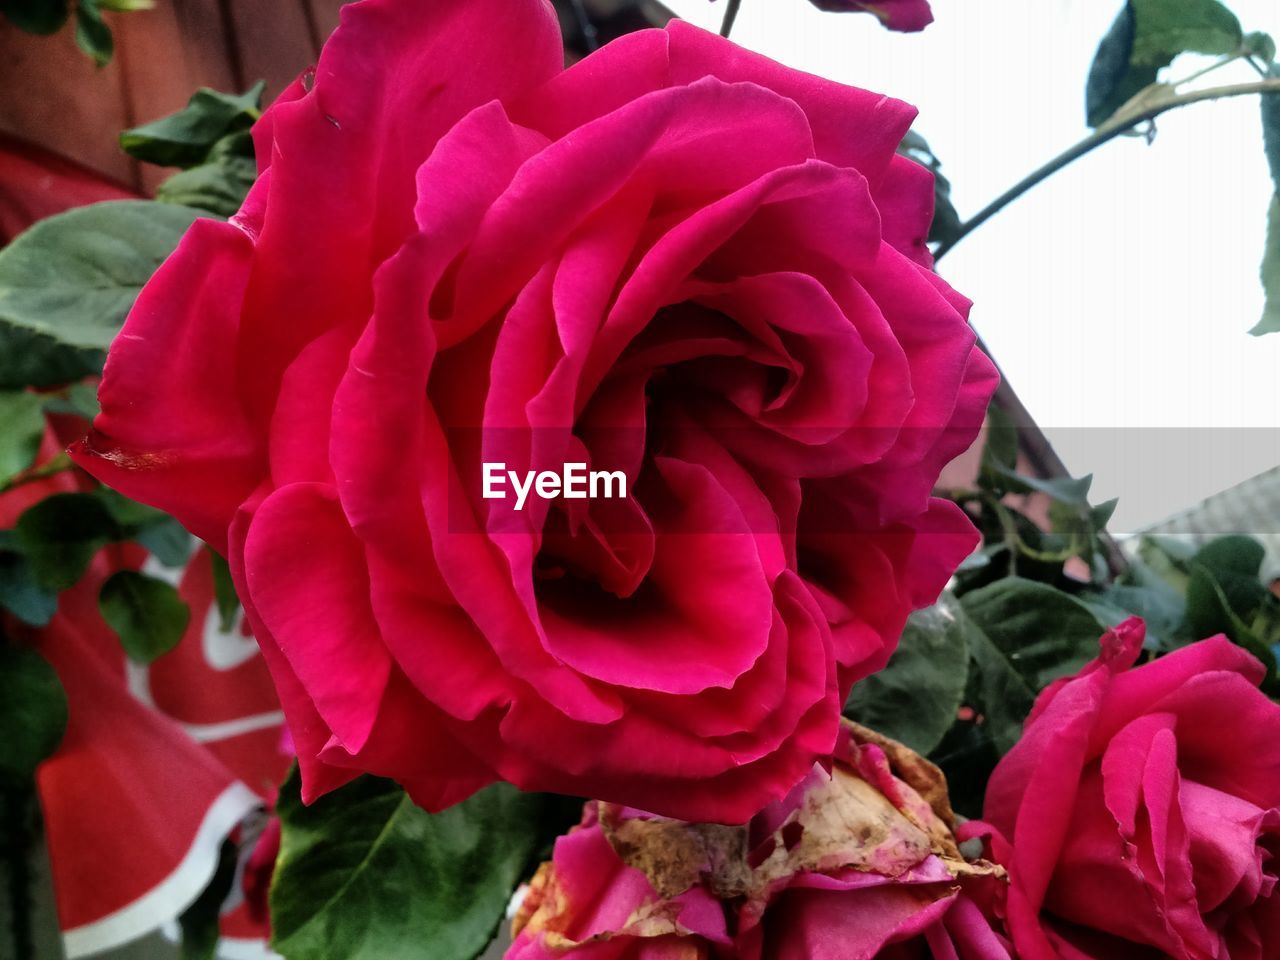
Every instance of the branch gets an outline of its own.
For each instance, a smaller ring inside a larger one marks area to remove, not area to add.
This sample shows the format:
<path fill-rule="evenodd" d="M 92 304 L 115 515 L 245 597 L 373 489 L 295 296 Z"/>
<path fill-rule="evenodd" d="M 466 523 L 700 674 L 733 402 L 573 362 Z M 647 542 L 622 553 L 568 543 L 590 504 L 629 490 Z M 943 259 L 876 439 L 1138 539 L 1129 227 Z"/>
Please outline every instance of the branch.
<path fill-rule="evenodd" d="M 720 35 L 725 38 L 729 37 L 737 17 L 742 0 L 728 0 L 728 2 L 720 30 Z"/>
<path fill-rule="evenodd" d="M 1093 133 L 1027 176 L 962 224 L 957 233 L 940 246 L 934 255 L 935 262 L 940 259 L 965 237 L 1015 200 L 1046 179 L 1066 166 L 1095 149 L 1172 109 L 1201 102 L 1248 95 L 1280 92 L 1280 78 L 1249 83 L 1214 87 L 1173 96 L 1152 104 L 1137 112 L 1114 117 L 1101 126 Z"/>

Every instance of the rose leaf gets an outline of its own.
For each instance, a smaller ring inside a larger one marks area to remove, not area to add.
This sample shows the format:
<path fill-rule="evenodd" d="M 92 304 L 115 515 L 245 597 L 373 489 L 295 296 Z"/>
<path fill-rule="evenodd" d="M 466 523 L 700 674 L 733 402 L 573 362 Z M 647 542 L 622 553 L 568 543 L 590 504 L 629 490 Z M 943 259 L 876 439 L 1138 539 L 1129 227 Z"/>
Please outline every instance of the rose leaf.
<path fill-rule="evenodd" d="M 146 664 L 151 663 L 178 645 L 190 621 L 190 610 L 171 583 L 135 571 L 125 570 L 114 574 L 103 584 L 99 597 L 99 607 L 105 621 L 116 632 L 127 655 L 136 662 Z"/>
<path fill-rule="evenodd" d="M 856 684 L 845 707 L 846 716 L 905 744 L 922 755 L 934 750 L 955 720 L 966 689 L 970 656 L 963 611 L 955 598 L 945 595 L 934 606 L 916 612 L 909 618 L 896 650 L 885 668 Z"/>
<path fill-rule="evenodd" d="M 109 201 L 76 208 L 36 223 L 0 252 L 0 327 L 14 327 L 49 338 L 57 344 L 85 350 L 103 350 L 110 344 L 142 287 L 173 250 L 188 227 L 204 212 L 193 208 L 144 200 Z"/>
<path fill-rule="evenodd" d="M 282 821 L 282 845 L 270 894 L 273 947 L 289 960 L 383 960 L 390 957 L 429 956 L 434 960 L 471 960 L 485 949 L 503 915 L 510 895 L 535 850 L 542 797 L 522 793 L 505 784 L 495 785 L 436 815 L 423 811 L 393 782 L 366 776 L 305 806 L 300 800 L 300 779 L 296 770 L 282 788 L 277 808 Z"/>
<path fill-rule="evenodd" d="M 52 667 L 37 652 L 0 643 L 0 780 L 20 784 L 30 780 L 38 764 L 56 750 L 64 734 L 68 716 L 67 700 L 61 684 Z"/>

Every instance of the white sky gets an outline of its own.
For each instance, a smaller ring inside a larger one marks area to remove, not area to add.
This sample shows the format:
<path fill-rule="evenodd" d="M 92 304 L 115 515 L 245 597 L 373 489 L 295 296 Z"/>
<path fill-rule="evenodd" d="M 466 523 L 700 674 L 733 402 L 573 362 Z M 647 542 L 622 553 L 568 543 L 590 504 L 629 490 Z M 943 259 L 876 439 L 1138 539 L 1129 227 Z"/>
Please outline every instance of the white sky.
<path fill-rule="evenodd" d="M 1260 315 L 1263 300 L 1258 278 L 1270 184 L 1261 139 L 1256 97 L 1186 107 L 1162 116 L 1154 145 L 1130 137 L 1111 142 L 1041 185 L 966 239 L 940 265 L 940 273 L 975 302 L 973 319 L 1013 386 L 1074 473 L 1095 473 L 1094 499 L 1121 498 L 1112 530 L 1123 533 L 1146 525 L 1280 462 L 1280 333 L 1258 339 L 1247 334 Z M 917 126 L 943 162 L 961 217 L 970 215 L 1020 178 L 1088 133 L 1083 115 L 1085 77 L 1097 45 L 1121 5 L 1117 0 L 934 0 L 935 23 L 919 35 L 891 34 L 868 15 L 823 14 L 804 0 L 744 0 L 733 39 L 792 66 L 908 100 L 921 110 Z M 1273 0 L 1228 0 L 1246 29 L 1280 34 L 1280 6 Z M 666 0 L 679 15 L 716 30 L 725 0 Z M 1233 64 L 1204 81 L 1210 85 L 1257 79 L 1246 65 Z M 1200 64 L 1179 61 L 1173 75 L 1187 75 Z"/>

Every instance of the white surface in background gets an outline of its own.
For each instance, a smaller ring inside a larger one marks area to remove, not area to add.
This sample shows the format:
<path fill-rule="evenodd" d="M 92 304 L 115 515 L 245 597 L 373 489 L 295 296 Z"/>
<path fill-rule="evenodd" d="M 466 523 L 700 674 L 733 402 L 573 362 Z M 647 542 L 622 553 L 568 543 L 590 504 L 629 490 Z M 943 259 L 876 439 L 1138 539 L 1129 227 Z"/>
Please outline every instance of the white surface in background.
<path fill-rule="evenodd" d="M 1074 473 L 1095 473 L 1094 500 L 1120 496 L 1114 531 L 1137 529 L 1280 462 L 1280 335 L 1248 337 L 1263 308 L 1258 273 L 1271 186 L 1263 154 L 1256 96 L 1184 108 L 1161 117 L 1153 146 L 1129 137 L 1114 141 L 1056 175 L 975 232 L 940 264 L 940 272 L 975 302 L 973 319 L 1011 383 Z M 804 0 L 744 0 L 733 39 L 792 66 L 905 99 L 921 109 L 917 126 L 943 161 L 961 217 L 970 215 L 1037 166 L 1087 134 L 1083 106 L 1085 79 L 1096 47 L 1122 4 L 1113 0 L 934 0 L 935 23 L 918 35 L 890 34 L 869 15 L 823 14 Z M 1280 34 L 1280 10 L 1273 0 L 1226 0 L 1246 29 Z M 725 0 L 668 0 L 668 6 L 694 23 L 716 30 Z M 1247 82 L 1258 77 L 1244 64 L 1232 64 L 1197 85 Z M 1200 63 L 1177 62 L 1174 75 L 1187 75 Z"/>

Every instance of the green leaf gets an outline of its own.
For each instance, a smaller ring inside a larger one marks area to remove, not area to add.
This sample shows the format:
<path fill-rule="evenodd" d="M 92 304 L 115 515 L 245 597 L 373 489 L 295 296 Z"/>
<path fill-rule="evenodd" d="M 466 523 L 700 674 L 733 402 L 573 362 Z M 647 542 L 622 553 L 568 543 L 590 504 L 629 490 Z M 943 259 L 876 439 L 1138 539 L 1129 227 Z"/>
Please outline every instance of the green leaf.
<path fill-rule="evenodd" d="M 0 643 L 0 779 L 19 784 L 29 781 L 39 763 L 56 750 L 65 732 L 68 716 L 67 700 L 61 684 L 52 667 L 34 651 Z"/>
<path fill-rule="evenodd" d="M 95 553 L 103 546 L 119 537 L 119 528 L 102 502 L 91 494 L 68 493 L 51 495 L 21 513 L 14 528 L 14 543 L 29 562 L 37 584 L 49 590 L 58 591 L 69 588 L 79 580 Z"/>
<path fill-rule="evenodd" d="M 980 483 L 986 487 L 991 487 L 998 477 L 1016 469 L 1019 446 L 1019 439 L 1017 430 L 1008 414 L 996 404 L 992 402 L 987 411 L 987 429 L 981 464 Z"/>
<path fill-rule="evenodd" d="M 135 541 L 153 554 L 165 567 L 182 567 L 190 559 L 192 538 L 177 520 L 162 511 L 132 500 L 107 487 L 99 487 L 91 494 L 102 501 L 119 528 L 117 539 Z"/>
<path fill-rule="evenodd" d="M 0 316 L 0 389 L 21 389 L 25 387 L 48 387 L 69 383 L 100 372 L 105 358 L 105 352 L 98 350 L 87 350 L 63 345 L 51 336 L 8 324 Z"/>
<path fill-rule="evenodd" d="M 6 609 L 21 621 L 35 627 L 41 627 L 47 625 L 56 611 L 57 605 L 57 594 L 39 585 L 26 558 L 16 551 L 4 549 L 0 551 L 0 607 Z"/>
<path fill-rule="evenodd" d="M 88 383 L 74 383 L 55 395 L 46 395 L 44 409 L 46 413 L 78 416 L 90 422 L 100 413 L 96 385 Z"/>
<path fill-rule="evenodd" d="M 473 960 L 489 943 L 513 890 L 535 850 L 542 797 L 521 793 L 504 783 L 493 786 L 435 816 L 417 808 L 402 789 L 390 781 L 364 777 L 303 807 L 299 795 L 300 779 L 296 769 L 281 790 L 278 808 L 283 827 L 281 850 L 271 890 L 272 946 L 289 960 L 384 960 L 395 957 L 429 957 L 433 960 Z"/>
<path fill-rule="evenodd" d="M 99 596 L 99 607 L 104 619 L 117 634 L 127 655 L 137 663 L 151 663 L 178 645 L 190 621 L 190 609 L 180 598 L 176 589 L 168 582 L 133 571 L 116 572 L 104 583 Z"/>
<path fill-rule="evenodd" d="M 1092 474 L 1078 478 L 1066 477 L 1040 478 L 1023 475 L 1011 470 L 1001 468 L 996 471 L 1003 480 L 1007 492 L 1026 494 L 1036 492 L 1045 494 L 1057 502 L 1075 507 L 1088 508 L 1088 495 L 1092 482 Z"/>
<path fill-rule="evenodd" d="M 114 41 L 110 30 L 103 20 L 98 5 L 98 0 L 77 0 L 75 39 L 81 50 L 92 58 L 100 68 L 111 62 L 114 52 Z"/>
<path fill-rule="evenodd" d="M 76 208 L 37 223 L 0 252 L 0 322 L 42 334 L 70 347 L 101 350 L 110 344 L 139 292 L 202 211 L 153 201 L 109 201 Z"/>
<path fill-rule="evenodd" d="M 211 560 L 215 602 L 219 615 L 219 626 L 222 632 L 228 632 L 233 629 L 236 614 L 240 607 L 240 602 L 236 592 L 227 561 L 210 547 L 206 547 Z"/>
<path fill-rule="evenodd" d="M 1005 579 L 966 594 L 960 603 L 975 629 L 967 636 L 976 667 L 976 684 L 971 684 L 979 702 L 973 705 L 986 717 L 992 737 L 1001 753 L 1006 752 L 1020 736 L 1021 725 L 1037 694 L 1055 679 L 1074 673 L 1098 654 L 1098 640 L 1108 627 L 1086 604 L 1051 586 L 1014 577 Z"/>
<path fill-rule="evenodd" d="M 246 92 L 237 96 L 202 87 L 193 95 L 185 109 L 157 120 L 123 132 L 119 140 L 125 152 L 138 159 L 163 166 L 194 167 L 204 162 L 215 145 L 229 135 L 249 128 L 260 115 L 265 83 L 259 82 Z"/>
<path fill-rule="evenodd" d="M 1245 53 L 1259 58 L 1269 64 L 1275 60 L 1277 49 L 1275 40 L 1267 33 L 1259 31 L 1253 31 L 1244 36 L 1242 48 Z"/>
<path fill-rule="evenodd" d="M 934 749 L 955 721 L 965 691 L 970 657 L 963 611 L 955 598 L 945 595 L 934 606 L 917 612 L 910 617 L 895 651 L 886 667 L 855 685 L 845 709 L 848 716 L 905 744 L 923 755 Z"/>
<path fill-rule="evenodd" d="M 1110 585 L 1094 595 L 1097 601 L 1090 601 L 1091 608 L 1095 608 L 1095 602 L 1102 604 L 1120 613 L 1109 621 L 1113 625 L 1128 615 L 1140 616 L 1146 624 L 1148 640 L 1158 649 L 1169 651 L 1180 645 L 1184 637 L 1181 629 L 1185 620 L 1185 601 L 1182 595 L 1136 557 L 1131 561 L 1127 578 L 1134 582 Z"/>
<path fill-rule="evenodd" d="M 150 552 L 153 557 L 165 567 L 176 568 L 184 566 L 191 557 L 192 549 L 192 537 L 174 517 L 164 516 L 160 521 L 144 526 L 133 533 L 132 539 Z"/>
<path fill-rule="evenodd" d="M 203 209 L 220 216 L 229 217 L 239 209 L 257 177 L 256 163 L 252 158 L 230 157 L 202 164 L 178 173 L 161 183 L 156 192 L 156 197 L 159 201 Z"/>
<path fill-rule="evenodd" d="M 1238 52 L 1244 39 L 1240 25 L 1234 14 L 1216 0 L 1128 0 L 1099 46 L 1089 73 L 1086 91 L 1086 112 L 1089 126 L 1099 127 L 1143 89 L 1156 82 L 1159 70 L 1171 63 L 1178 54 L 1190 52 L 1212 55 L 1224 55 Z"/>
<path fill-rule="evenodd" d="M 969 689 L 973 707 L 980 712 L 984 729 L 998 755 L 1006 753 L 1020 738 L 1024 721 L 1034 704 L 1037 691 L 1019 671 L 1011 655 L 992 642 L 985 632 L 971 624 L 968 633 L 968 641 L 973 660 L 972 682 Z"/>
<path fill-rule="evenodd" d="M 1202 638 L 1221 633 L 1259 659 L 1265 668 L 1265 676 L 1261 686 L 1262 690 L 1272 696 L 1280 694 L 1280 679 L 1277 675 L 1276 653 L 1253 631 L 1248 621 L 1253 620 L 1271 596 L 1258 582 L 1251 583 L 1238 574 L 1224 573 L 1220 578 L 1210 574 L 1207 567 L 1196 564 L 1193 568 L 1187 591 L 1187 617 L 1193 637 Z"/>
<path fill-rule="evenodd" d="M 1200 564 L 1216 575 L 1229 574 L 1241 575 L 1257 580 L 1266 555 L 1264 545 L 1252 537 L 1241 535 L 1229 535 L 1216 538 L 1205 545 L 1192 558 L 1192 563 Z"/>
<path fill-rule="evenodd" d="M 67 0 L 0 0 L 0 10 L 10 22 L 25 32 L 41 35 L 50 35 L 59 31 L 66 22 L 69 15 Z"/>
<path fill-rule="evenodd" d="M 43 398 L 28 391 L 0 391 L 0 440 L 0 487 L 15 476 L 31 466 L 38 451 L 45 427 Z"/>
<path fill-rule="evenodd" d="M 1260 270 L 1260 277 L 1264 292 L 1264 302 L 1263 315 L 1257 324 L 1249 331 L 1251 335 L 1257 336 L 1280 331 L 1280 192 L 1272 195 L 1268 209 L 1266 237 L 1263 258 Z"/>

